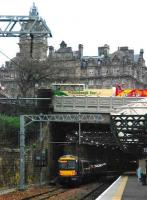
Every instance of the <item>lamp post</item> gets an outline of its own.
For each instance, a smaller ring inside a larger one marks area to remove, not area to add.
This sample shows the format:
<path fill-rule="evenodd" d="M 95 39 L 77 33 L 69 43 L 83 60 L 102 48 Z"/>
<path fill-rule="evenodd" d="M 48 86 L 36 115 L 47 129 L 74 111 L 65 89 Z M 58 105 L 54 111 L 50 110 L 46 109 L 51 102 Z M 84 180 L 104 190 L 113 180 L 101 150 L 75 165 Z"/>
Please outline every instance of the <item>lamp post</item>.
<path fill-rule="evenodd" d="M 80 170 L 79 161 L 80 155 L 80 151 L 81 137 L 81 125 L 80 112 L 79 115 L 79 124 L 78 137 L 77 151 L 78 157 L 78 172 Z"/>
<path fill-rule="evenodd" d="M 78 137 L 79 135 L 78 139 L 78 143 L 80 146 L 81 142 L 81 126 L 80 113 L 79 114 L 79 124 Z"/>
<path fill-rule="evenodd" d="M 39 134 L 40 148 L 41 155 L 42 155 L 42 153 L 43 145 L 42 147 L 43 143 L 42 145 L 43 139 L 43 123 L 44 122 L 40 121 L 40 127 Z M 42 181 L 43 175 L 42 166 L 40 166 L 40 184 L 42 187 Z M 40 113 L 40 116 L 42 116 L 42 113 Z M 41 157 L 42 157 L 43 156 L 41 156 Z"/>

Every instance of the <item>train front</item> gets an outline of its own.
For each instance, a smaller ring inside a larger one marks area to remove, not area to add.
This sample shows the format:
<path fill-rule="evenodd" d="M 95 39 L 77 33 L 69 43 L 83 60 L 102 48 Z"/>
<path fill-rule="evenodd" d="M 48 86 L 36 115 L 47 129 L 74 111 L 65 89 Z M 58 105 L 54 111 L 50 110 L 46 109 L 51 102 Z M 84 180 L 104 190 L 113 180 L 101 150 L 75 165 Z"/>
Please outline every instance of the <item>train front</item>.
<path fill-rule="evenodd" d="M 59 180 L 61 184 L 75 182 L 78 180 L 78 158 L 76 156 L 68 155 L 64 155 L 66 156 L 61 156 L 58 161 L 59 169 Z"/>

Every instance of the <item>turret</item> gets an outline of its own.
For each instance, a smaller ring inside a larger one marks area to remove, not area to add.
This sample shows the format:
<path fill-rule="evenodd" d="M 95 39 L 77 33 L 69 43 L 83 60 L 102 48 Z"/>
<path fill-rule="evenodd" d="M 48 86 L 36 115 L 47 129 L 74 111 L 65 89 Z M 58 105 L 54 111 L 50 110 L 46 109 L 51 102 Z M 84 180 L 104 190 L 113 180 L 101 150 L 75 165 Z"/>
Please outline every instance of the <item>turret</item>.
<path fill-rule="evenodd" d="M 22 34 L 19 41 L 20 55 L 24 55 L 27 57 L 31 57 L 34 59 L 39 59 L 43 60 L 47 58 L 48 43 L 46 35 L 42 35 L 42 37 L 36 37 L 35 34 L 34 34 L 30 32 L 30 34 L 25 35 Z M 34 5 L 30 8 L 29 15 L 29 16 L 31 20 L 24 22 L 23 22 L 22 26 L 24 30 L 28 30 L 28 33 L 32 28 L 33 32 L 38 32 L 38 30 L 44 30 L 44 25 L 47 25 L 39 22 L 41 21 L 36 20 L 36 19 L 39 15 L 37 7 L 36 8 L 35 3 L 32 4 Z M 35 21 L 34 19 L 35 18 Z"/>

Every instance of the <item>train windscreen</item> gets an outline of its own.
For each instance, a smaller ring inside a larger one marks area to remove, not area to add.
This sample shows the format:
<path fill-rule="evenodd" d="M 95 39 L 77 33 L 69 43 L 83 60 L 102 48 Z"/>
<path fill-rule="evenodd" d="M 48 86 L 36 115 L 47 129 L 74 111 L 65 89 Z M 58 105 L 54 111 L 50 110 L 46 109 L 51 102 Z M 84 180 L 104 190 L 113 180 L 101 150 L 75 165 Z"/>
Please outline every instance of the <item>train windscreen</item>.
<path fill-rule="evenodd" d="M 72 161 L 69 160 L 67 161 L 60 161 L 59 164 L 59 169 L 63 169 L 61 170 L 66 169 L 75 169 L 76 168 L 76 164 L 75 160 L 70 160 Z"/>

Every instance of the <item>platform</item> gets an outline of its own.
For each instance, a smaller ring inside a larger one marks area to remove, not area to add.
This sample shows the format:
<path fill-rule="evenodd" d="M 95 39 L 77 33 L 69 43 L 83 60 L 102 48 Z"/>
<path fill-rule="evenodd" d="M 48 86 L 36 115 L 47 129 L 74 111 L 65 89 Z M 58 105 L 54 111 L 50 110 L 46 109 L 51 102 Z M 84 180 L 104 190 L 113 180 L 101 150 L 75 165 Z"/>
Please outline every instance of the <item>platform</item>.
<path fill-rule="evenodd" d="M 121 176 L 105 191 L 95 200 L 147 200 L 147 185 L 142 185 L 142 183 L 138 182 L 137 177 L 135 176 Z"/>

